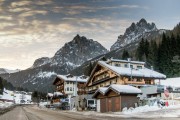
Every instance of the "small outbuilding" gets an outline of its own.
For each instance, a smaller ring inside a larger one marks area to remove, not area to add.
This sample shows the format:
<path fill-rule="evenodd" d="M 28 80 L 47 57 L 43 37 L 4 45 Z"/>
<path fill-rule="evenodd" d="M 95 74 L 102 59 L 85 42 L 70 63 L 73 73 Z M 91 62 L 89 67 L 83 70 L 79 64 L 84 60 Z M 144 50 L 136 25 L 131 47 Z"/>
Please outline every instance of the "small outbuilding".
<path fill-rule="evenodd" d="M 141 90 L 135 87 L 128 85 L 123 85 L 113 84 L 108 87 L 104 87 L 100 88 L 94 93 L 93 97 L 97 99 L 97 112 L 114 112 L 123 111 L 121 110 L 125 107 L 129 108 L 130 107 L 135 107 L 135 103 L 139 102 L 138 101 L 137 95 L 140 94 L 141 94 Z"/>

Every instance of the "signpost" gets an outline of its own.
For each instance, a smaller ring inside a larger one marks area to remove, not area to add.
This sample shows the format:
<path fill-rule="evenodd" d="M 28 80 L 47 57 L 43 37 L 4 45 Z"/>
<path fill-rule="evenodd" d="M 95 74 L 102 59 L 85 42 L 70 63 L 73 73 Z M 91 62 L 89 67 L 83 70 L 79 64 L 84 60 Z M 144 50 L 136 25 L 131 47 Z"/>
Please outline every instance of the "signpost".
<path fill-rule="evenodd" d="M 164 91 L 164 93 L 168 100 L 169 96 L 169 90 L 165 88 Z M 169 106 L 168 101 L 165 102 L 165 103 L 166 108 L 167 107 Z"/>
<path fill-rule="evenodd" d="M 164 91 L 165 96 L 168 98 L 169 96 L 169 92 L 166 88 Z"/>

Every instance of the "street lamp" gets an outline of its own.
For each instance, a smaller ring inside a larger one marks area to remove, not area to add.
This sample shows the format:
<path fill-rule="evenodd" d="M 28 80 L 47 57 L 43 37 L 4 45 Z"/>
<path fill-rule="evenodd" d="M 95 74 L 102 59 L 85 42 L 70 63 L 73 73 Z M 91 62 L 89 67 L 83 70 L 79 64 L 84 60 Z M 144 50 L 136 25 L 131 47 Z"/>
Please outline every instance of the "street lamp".
<path fill-rule="evenodd" d="M 128 65 L 129 63 L 129 67 L 131 70 L 130 82 L 131 80 L 132 82 L 132 70 L 133 68 L 131 66 L 131 58 L 128 58 L 128 63 L 129 61 Z"/>

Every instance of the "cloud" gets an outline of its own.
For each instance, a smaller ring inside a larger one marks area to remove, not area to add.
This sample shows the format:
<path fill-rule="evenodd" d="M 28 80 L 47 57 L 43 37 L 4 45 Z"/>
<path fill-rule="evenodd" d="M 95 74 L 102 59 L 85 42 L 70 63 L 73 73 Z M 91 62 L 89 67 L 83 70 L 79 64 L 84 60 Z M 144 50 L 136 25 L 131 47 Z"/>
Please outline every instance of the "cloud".
<path fill-rule="evenodd" d="M 5 29 L 7 27 L 11 27 L 16 25 L 14 23 L 6 22 L 1 22 L 0 29 Z"/>
<path fill-rule="evenodd" d="M 11 8 L 10 7 L 9 12 L 24 12 L 32 10 L 31 9 L 26 7 L 23 7 L 19 8 Z"/>
<path fill-rule="evenodd" d="M 45 15 L 49 12 L 48 11 L 42 10 L 32 10 L 30 11 L 21 13 L 19 16 L 22 17 L 26 17 L 33 16 L 38 14 Z"/>
<path fill-rule="evenodd" d="M 33 3 L 31 0 L 22 0 L 20 1 L 16 1 L 11 3 L 11 7 L 15 8 L 15 7 L 28 6 Z"/>
<path fill-rule="evenodd" d="M 33 4 L 40 5 L 48 5 L 53 3 L 53 1 L 51 0 L 39 0 L 41 1 L 37 1 Z"/>
<path fill-rule="evenodd" d="M 6 15 L 8 16 L 0 16 L 0 20 L 13 20 L 12 16 L 8 15 L 10 16 Z"/>

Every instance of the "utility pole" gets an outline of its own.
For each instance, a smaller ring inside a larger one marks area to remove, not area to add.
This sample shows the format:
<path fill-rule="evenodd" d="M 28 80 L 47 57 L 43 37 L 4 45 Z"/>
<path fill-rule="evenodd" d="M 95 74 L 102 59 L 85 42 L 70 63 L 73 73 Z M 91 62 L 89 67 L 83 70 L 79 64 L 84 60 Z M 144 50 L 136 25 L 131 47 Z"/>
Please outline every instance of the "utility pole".
<path fill-rule="evenodd" d="M 132 69 L 134 68 L 131 68 L 131 58 L 128 58 L 128 62 L 130 62 L 128 64 L 130 65 L 128 65 L 131 70 L 130 82 L 131 80 L 132 82 Z"/>

